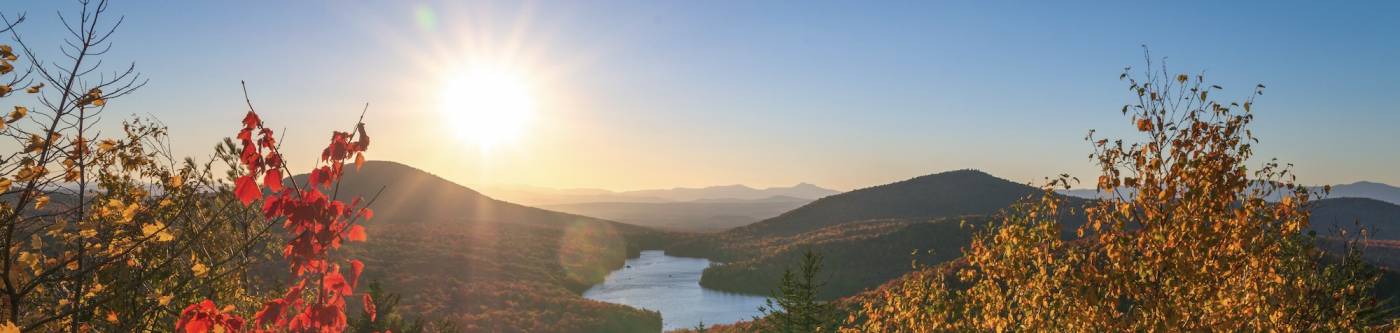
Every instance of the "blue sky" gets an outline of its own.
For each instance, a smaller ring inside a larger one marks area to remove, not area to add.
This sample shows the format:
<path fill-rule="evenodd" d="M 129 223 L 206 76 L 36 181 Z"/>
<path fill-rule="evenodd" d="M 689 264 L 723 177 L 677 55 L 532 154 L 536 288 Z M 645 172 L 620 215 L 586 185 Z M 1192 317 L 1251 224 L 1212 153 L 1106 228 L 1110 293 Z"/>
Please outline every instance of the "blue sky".
<path fill-rule="evenodd" d="M 810 182 L 841 189 L 860 188 L 950 169 L 975 168 L 1022 183 L 1065 172 L 1084 178 L 1094 175 L 1083 136 L 1090 129 L 1132 139 L 1130 123 L 1116 112 L 1129 95 L 1117 77 L 1124 66 L 1142 66 L 1144 43 L 1174 71 L 1204 72 L 1232 98 L 1243 98 L 1257 82 L 1269 87 L 1257 104 L 1258 155 L 1294 163 L 1302 181 L 1317 184 L 1371 180 L 1400 185 L 1400 93 L 1400 2 L 1207 2 L 1133 3 L 1111 2 L 766 2 L 441 2 L 377 1 L 229 2 L 115 1 L 111 10 L 127 17 L 107 63 L 133 62 L 152 80 L 147 87 L 107 108 L 111 118 L 133 114 L 155 116 L 171 126 L 177 153 L 206 157 L 217 139 L 234 134 L 243 109 L 238 80 L 247 80 L 255 103 L 268 123 L 289 128 L 285 141 L 293 161 L 311 161 L 330 130 L 348 127 L 364 102 L 372 104 L 366 119 L 375 138 L 370 157 L 404 162 L 470 185 L 495 183 L 621 189 L 732 184 L 771 186 Z M 539 101 L 535 119 L 515 143 L 488 151 L 455 138 L 439 104 L 444 74 L 478 62 L 502 63 L 527 74 Z M 20 31 L 45 54 L 57 55 L 56 10 L 76 7 L 63 0 L 4 7 L 7 16 L 26 11 L 31 19 Z"/>

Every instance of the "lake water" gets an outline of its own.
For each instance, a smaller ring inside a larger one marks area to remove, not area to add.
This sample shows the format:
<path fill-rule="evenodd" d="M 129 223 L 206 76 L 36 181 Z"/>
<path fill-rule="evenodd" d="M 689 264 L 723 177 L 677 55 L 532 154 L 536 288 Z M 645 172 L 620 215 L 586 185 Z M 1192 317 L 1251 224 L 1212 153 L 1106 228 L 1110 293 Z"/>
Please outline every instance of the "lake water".
<path fill-rule="evenodd" d="M 750 319 L 759 314 L 758 307 L 764 304 L 766 297 L 753 295 L 730 293 L 702 288 L 699 284 L 701 272 L 711 264 L 708 259 L 687 258 L 667 256 L 661 251 L 643 251 L 638 258 L 626 260 L 626 266 L 609 274 L 603 283 L 594 286 L 582 294 L 586 298 L 606 302 L 626 305 L 661 312 L 664 330 L 693 327 L 702 320 L 707 324 L 726 324 Z"/>

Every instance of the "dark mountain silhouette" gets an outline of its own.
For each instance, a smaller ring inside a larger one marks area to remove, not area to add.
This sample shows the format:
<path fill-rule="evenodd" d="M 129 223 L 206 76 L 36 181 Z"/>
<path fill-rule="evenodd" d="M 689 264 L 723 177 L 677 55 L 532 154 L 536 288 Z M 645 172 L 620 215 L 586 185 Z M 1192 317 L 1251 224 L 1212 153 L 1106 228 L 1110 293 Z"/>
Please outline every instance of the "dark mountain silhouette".
<path fill-rule="evenodd" d="M 967 215 L 991 214 L 1021 199 L 1042 193 L 1040 189 L 998 178 L 978 170 L 958 170 L 923 176 L 899 182 L 857 190 L 823 198 L 779 216 L 737 229 L 732 232 L 764 236 L 788 236 L 846 222 L 877 219 L 929 219 Z"/>
<path fill-rule="evenodd" d="M 737 199 L 706 199 L 684 202 L 639 203 L 627 202 L 599 202 L 540 206 L 541 208 L 607 219 L 660 229 L 690 232 L 716 232 L 744 225 L 775 216 L 803 205 L 812 200 L 783 196 L 769 197 L 771 198 L 749 200 Z"/>
<path fill-rule="evenodd" d="M 1310 228 L 1321 236 L 1333 236 L 1336 231 L 1346 231 L 1353 236 L 1358 232 L 1358 228 L 1365 228 L 1371 239 L 1378 240 L 1400 241 L 1400 205 L 1367 198 L 1354 198 L 1346 197 L 1319 200 L 1312 203 L 1310 222 Z"/>
<path fill-rule="evenodd" d="M 375 219 L 367 223 L 369 242 L 351 244 L 347 255 L 366 262 L 365 280 L 381 280 L 388 291 L 403 295 L 401 309 L 410 313 L 453 319 L 467 331 L 585 332 L 659 332 L 661 319 L 657 313 L 583 299 L 579 294 L 590 285 L 601 281 L 608 272 L 622 266 L 625 259 L 647 247 L 659 247 L 668 235 L 637 226 L 523 206 L 494 199 L 421 170 L 395 162 L 370 161 L 357 171 L 350 165 L 337 191 L 342 198 L 358 194 L 368 198 L 380 193 L 373 205 Z M 305 175 L 293 178 L 304 185 Z"/>

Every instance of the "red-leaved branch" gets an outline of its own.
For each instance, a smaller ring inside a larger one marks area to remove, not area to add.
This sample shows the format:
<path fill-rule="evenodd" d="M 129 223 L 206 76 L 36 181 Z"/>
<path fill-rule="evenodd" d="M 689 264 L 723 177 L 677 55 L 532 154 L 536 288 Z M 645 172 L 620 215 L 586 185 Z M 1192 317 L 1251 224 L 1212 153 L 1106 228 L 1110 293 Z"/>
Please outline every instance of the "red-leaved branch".
<path fill-rule="evenodd" d="M 355 222 L 372 219 L 373 213 L 359 196 L 347 203 L 325 193 L 340 182 L 345 166 L 352 158 L 357 170 L 364 162 L 363 154 L 370 142 L 362 122 L 349 132 L 333 132 L 329 145 L 323 150 L 319 163 L 310 173 L 304 187 L 299 187 L 294 180 L 284 187 L 283 172 L 287 169 L 272 130 L 264 125 L 255 111 L 249 110 L 237 137 L 241 143 L 240 161 L 247 173 L 235 180 L 234 194 L 246 207 L 261 199 L 261 211 L 268 220 L 284 219 L 284 229 L 291 237 L 283 250 L 283 256 L 295 281 L 281 297 L 270 300 L 253 316 L 251 325 L 229 308 L 222 309 L 209 299 L 184 308 L 176 325 L 177 332 L 205 332 L 222 330 L 229 332 L 341 332 L 346 328 L 345 299 L 351 296 L 364 267 L 360 260 L 348 260 L 349 272 L 342 272 L 342 265 L 330 257 L 330 251 L 339 248 L 343 241 L 364 241 L 366 237 L 363 227 Z M 365 293 L 362 300 L 373 317 L 372 299 Z"/>

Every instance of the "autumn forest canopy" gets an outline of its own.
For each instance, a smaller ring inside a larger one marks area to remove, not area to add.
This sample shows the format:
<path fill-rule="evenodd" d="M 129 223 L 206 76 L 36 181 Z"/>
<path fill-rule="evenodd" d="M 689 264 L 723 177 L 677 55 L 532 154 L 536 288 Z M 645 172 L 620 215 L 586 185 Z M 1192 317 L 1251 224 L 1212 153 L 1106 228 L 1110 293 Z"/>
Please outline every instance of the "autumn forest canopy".
<path fill-rule="evenodd" d="M 1066 156 L 1020 158 L 1038 171 L 1038 181 L 1016 182 L 970 165 L 889 176 L 915 154 L 952 161 L 1011 159 L 986 137 L 965 136 L 966 143 L 920 141 L 926 131 L 959 132 L 982 120 L 945 115 L 937 127 L 897 125 L 866 132 L 863 121 L 917 122 L 878 103 L 856 118 L 782 114 L 778 127 L 754 126 L 724 111 L 694 117 L 685 106 L 642 113 L 630 108 L 677 96 L 651 94 L 630 105 L 591 102 L 585 90 L 562 92 L 569 73 L 591 71 L 582 64 L 547 74 L 524 38 L 441 71 L 434 98 L 414 92 L 414 102 L 359 100 L 358 89 L 325 93 L 338 83 L 283 91 L 279 82 L 227 81 L 226 102 L 193 101 L 204 97 L 149 95 L 203 80 L 197 72 L 151 77 L 182 64 L 125 58 L 151 28 L 127 23 L 150 15 L 124 15 L 126 2 L 66 1 L 57 14 L 0 8 L 0 201 L 0 332 L 839 332 L 1400 331 L 1400 231 L 1400 188 L 1382 183 L 1396 178 L 1332 185 L 1303 176 L 1319 174 L 1318 159 L 1282 160 L 1270 154 L 1295 155 L 1296 136 L 1328 135 L 1334 128 L 1279 137 L 1269 122 L 1292 119 L 1289 112 L 1274 112 L 1264 83 L 1239 89 L 1212 78 L 1241 76 L 1230 67 L 1182 68 L 1144 45 L 1117 75 L 1092 76 L 1095 82 L 1117 82 L 1110 95 L 1083 94 L 1097 105 L 1120 104 L 1091 112 L 1096 129 L 1060 126 L 1073 120 L 979 128 L 994 135 L 1083 147 Z M 624 184 L 641 184 L 691 170 L 703 181 L 725 173 L 727 153 L 751 158 L 742 180 L 867 172 L 828 179 L 903 179 L 834 190 L 802 181 L 767 188 L 736 185 L 693 187 L 694 179 L 653 190 L 558 189 L 490 179 L 554 179 L 573 187 L 594 175 Z M 284 76 L 317 76 L 397 91 L 372 68 L 316 69 L 342 60 L 289 57 Z M 628 58 L 638 67 L 615 74 L 710 82 L 706 75 L 674 76 L 648 67 L 657 59 L 699 60 L 651 49 L 620 48 L 603 58 Z M 411 7 L 413 32 L 435 34 L 476 10 L 425 4 Z M 133 111 L 141 106 L 193 102 L 182 106 L 200 120 L 165 121 L 187 115 Z M 301 32 L 271 35 L 258 53 L 297 55 L 281 40 Z M 691 19 L 659 16 L 631 29 L 666 31 Z M 687 42 L 723 44 L 728 30 L 709 25 Z M 680 101 L 714 109 L 714 91 L 694 89 Z M 1394 141 L 1380 140 L 1368 148 L 1380 161 L 1400 155 Z M 995 91 L 995 99 L 1044 99 L 1041 91 Z M 373 50 L 429 58 L 452 53 L 440 45 L 432 51 Z M 757 32 L 738 48 L 778 45 Z M 1089 175 L 1054 169 L 1087 158 Z M 595 129 L 595 137 L 545 138 L 581 128 Z M 707 130 L 700 140 L 673 141 L 694 133 L 671 123 Z M 756 95 L 736 94 L 728 107 L 745 108 Z M 792 60 L 794 68 L 825 72 L 809 60 Z M 805 82 L 771 88 L 810 93 Z M 970 95 L 986 83 L 980 79 L 963 82 Z M 438 113 L 420 112 L 421 103 L 440 103 Z M 716 159 L 699 165 L 674 154 Z M 799 33 L 751 23 L 756 31 Z M 407 34 L 396 45 L 427 44 Z M 459 43 L 475 47 L 492 43 L 482 37 Z M 399 26 L 382 22 L 376 29 L 392 35 Z M 900 136 L 900 145 L 880 144 L 884 135 Z M 869 37 L 874 40 L 903 36 L 893 30 Z M 613 107 L 628 117 L 588 111 Z M 787 165 L 796 154 L 804 162 L 803 171 Z M 603 88 L 627 79 L 590 81 Z M 870 93 L 859 87 L 843 90 L 855 97 Z M 313 112 L 286 107 L 325 104 Z M 894 149 L 915 140 L 920 151 Z M 596 171 L 600 159 L 618 170 Z M 838 109 L 847 97 L 827 96 Z M 753 73 L 780 76 L 787 68 Z M 846 83 L 879 87 L 879 80 Z M 447 134 L 425 123 L 446 123 Z M 213 132 L 219 141 L 193 140 Z M 694 18 L 713 14 L 693 7 Z M 663 165 L 677 170 L 638 171 Z M 511 36 L 529 35 L 518 25 Z"/>

